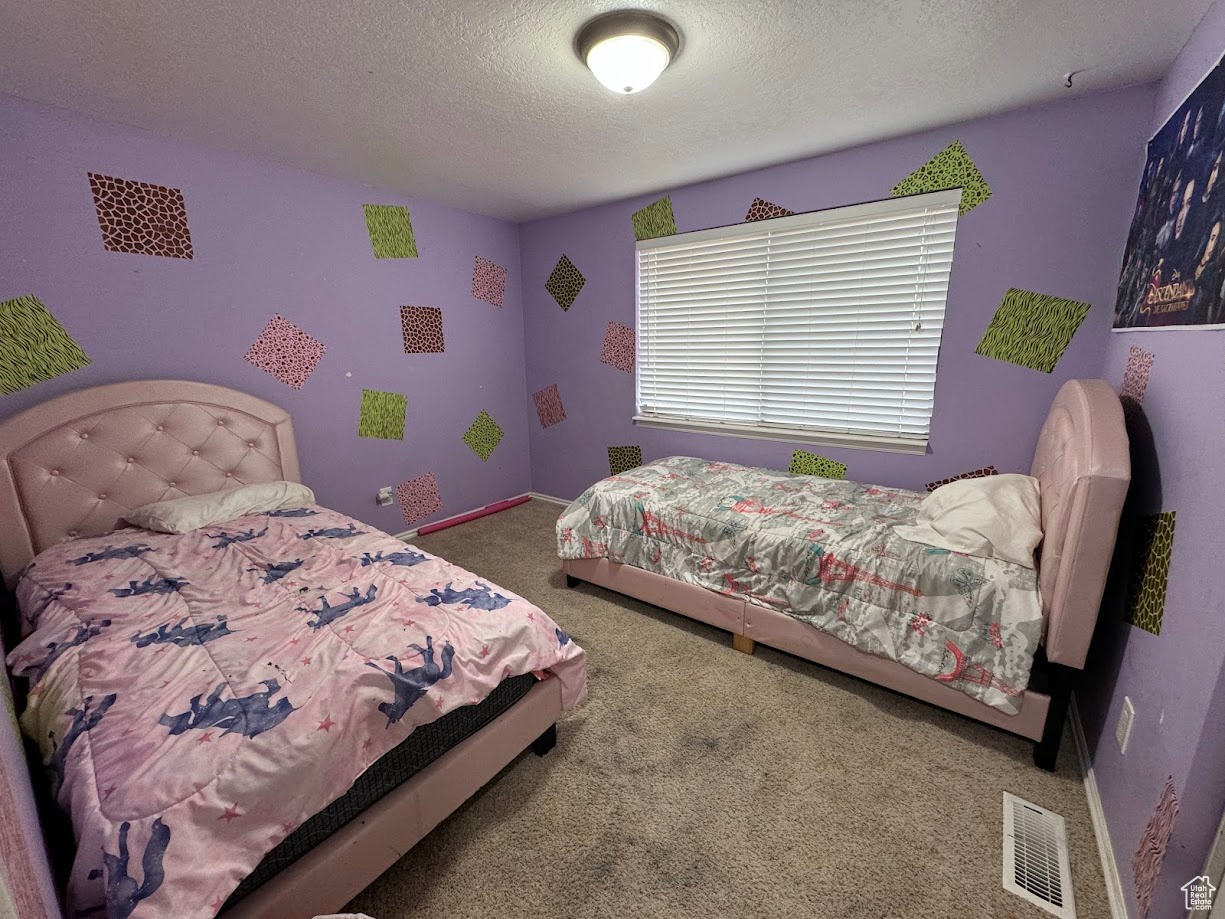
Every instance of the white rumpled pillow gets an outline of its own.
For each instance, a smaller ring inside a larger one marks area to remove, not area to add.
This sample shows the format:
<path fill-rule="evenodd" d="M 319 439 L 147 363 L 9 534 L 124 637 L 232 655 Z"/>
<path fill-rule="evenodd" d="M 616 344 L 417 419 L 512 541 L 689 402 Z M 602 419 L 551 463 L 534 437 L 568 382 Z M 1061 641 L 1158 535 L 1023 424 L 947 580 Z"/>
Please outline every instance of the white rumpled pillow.
<path fill-rule="evenodd" d="M 905 540 L 985 558 L 993 557 L 1029 568 L 1035 568 L 1034 553 L 1042 538 L 1039 484 L 1035 477 L 1017 474 L 1001 474 L 957 481 L 939 487 L 921 503 L 915 525 L 894 527 L 894 532 Z"/>
<path fill-rule="evenodd" d="M 282 481 L 242 486 L 218 492 L 165 500 L 144 505 L 129 512 L 125 518 L 127 522 L 150 531 L 174 534 L 182 534 L 204 527 L 226 522 L 248 514 L 310 505 L 315 503 L 315 497 L 311 489 L 299 483 Z"/>

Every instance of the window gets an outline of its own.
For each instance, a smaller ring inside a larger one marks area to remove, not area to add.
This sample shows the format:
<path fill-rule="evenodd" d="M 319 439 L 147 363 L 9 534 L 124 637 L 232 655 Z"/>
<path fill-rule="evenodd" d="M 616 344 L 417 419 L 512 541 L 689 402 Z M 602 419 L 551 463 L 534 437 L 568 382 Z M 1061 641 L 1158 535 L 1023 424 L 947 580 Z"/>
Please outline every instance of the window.
<path fill-rule="evenodd" d="M 642 241 L 637 244 L 638 353 L 636 423 L 703 432 L 920 453 L 926 449 L 961 192 L 956 189 Z"/>

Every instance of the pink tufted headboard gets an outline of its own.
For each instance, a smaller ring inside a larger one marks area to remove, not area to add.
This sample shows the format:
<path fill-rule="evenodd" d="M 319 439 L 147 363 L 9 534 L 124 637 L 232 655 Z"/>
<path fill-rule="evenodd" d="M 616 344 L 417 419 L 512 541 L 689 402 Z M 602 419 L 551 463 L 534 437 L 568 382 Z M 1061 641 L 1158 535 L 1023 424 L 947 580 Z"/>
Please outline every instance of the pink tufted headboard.
<path fill-rule="evenodd" d="M 209 384 L 181 381 L 143 381 L 112 384 L 76 391 L 48 401 L 0 423 L 0 572 L 11 587 L 20 571 L 39 551 L 70 538 L 105 534 L 116 528 L 127 511 L 152 501 L 218 491 L 235 486 L 278 480 L 299 481 L 299 468 L 290 415 L 279 407 L 241 392 Z"/>
<path fill-rule="evenodd" d="M 1046 625 L 1046 654 L 1051 662 L 1082 669 L 1095 626 L 1130 478 L 1129 446 L 1120 399 L 1104 380 L 1069 380 L 1058 392 L 1041 432 L 1031 471 L 1040 481 L 1044 539 L 1039 554 L 1039 580 Z"/>

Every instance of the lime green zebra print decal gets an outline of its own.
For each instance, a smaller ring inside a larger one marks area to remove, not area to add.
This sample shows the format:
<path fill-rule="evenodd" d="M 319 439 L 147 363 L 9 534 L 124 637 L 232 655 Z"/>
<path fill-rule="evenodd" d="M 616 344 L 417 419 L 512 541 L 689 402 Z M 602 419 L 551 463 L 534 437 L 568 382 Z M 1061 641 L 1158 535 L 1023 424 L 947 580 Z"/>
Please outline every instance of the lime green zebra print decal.
<path fill-rule="evenodd" d="M 36 296 L 28 295 L 0 303 L 0 394 L 10 394 L 39 382 L 45 381 L 88 365 L 91 360 Z"/>
<path fill-rule="evenodd" d="M 845 479 L 847 468 L 845 464 L 802 450 L 795 450 L 788 468 L 789 473 L 808 475 L 831 479 Z"/>
<path fill-rule="evenodd" d="M 368 389 L 363 389 L 359 417 L 358 436 L 362 437 L 404 440 L 407 400 L 407 395 Z"/>
<path fill-rule="evenodd" d="M 955 141 L 892 188 L 891 195 L 896 197 L 956 188 L 963 189 L 958 214 L 963 216 L 975 207 L 989 199 L 992 194 L 990 187 L 960 141 Z"/>
<path fill-rule="evenodd" d="M 636 237 L 638 241 L 677 234 L 677 230 L 670 195 L 664 197 L 633 213 L 631 219 Z"/>
<path fill-rule="evenodd" d="M 978 354 L 1048 373 L 1052 372 L 1090 309 L 1091 304 L 1013 288 L 1009 288 L 976 349 Z"/>
<path fill-rule="evenodd" d="M 375 258 L 418 258 L 418 253 L 408 208 L 396 205 L 367 204 L 363 206 L 370 239 Z"/>

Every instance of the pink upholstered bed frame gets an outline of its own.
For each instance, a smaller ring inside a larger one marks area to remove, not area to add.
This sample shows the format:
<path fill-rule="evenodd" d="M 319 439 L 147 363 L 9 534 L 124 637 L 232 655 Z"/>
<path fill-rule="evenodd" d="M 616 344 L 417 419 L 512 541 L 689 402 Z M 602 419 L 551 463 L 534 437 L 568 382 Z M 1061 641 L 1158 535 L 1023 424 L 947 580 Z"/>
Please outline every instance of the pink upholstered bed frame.
<path fill-rule="evenodd" d="M 116 528 L 127 510 L 156 500 L 211 492 L 238 485 L 280 480 L 301 481 L 291 418 L 282 408 L 243 393 L 214 385 L 181 381 L 124 382 L 77 391 L 36 406 L 0 424 L 0 572 L 10 588 L 26 564 L 45 548 L 72 538 L 104 534 Z M 505 713 L 455 747 L 224 914 L 235 919 L 290 919 L 336 912 L 528 746 L 547 753 L 561 709 L 560 684 L 545 679 Z M 30 838 L 25 852 L 46 877 L 47 855 L 42 838 Z"/>
<path fill-rule="evenodd" d="M 898 664 L 860 651 L 786 614 L 606 559 L 564 560 L 563 565 L 570 586 L 585 580 L 732 632 L 734 647 L 751 654 L 757 641 L 1037 741 L 1034 760 L 1045 769 L 1054 767 L 1074 673 L 1083 669 L 1094 629 L 1130 477 L 1129 447 L 1120 401 L 1108 384 L 1099 380 L 1071 380 L 1059 390 L 1040 434 L 1030 474 L 1040 480 L 1044 537 L 1039 553 L 1039 581 L 1045 620 L 1044 659 L 1023 698 L 1020 713 L 1011 716 Z"/>

